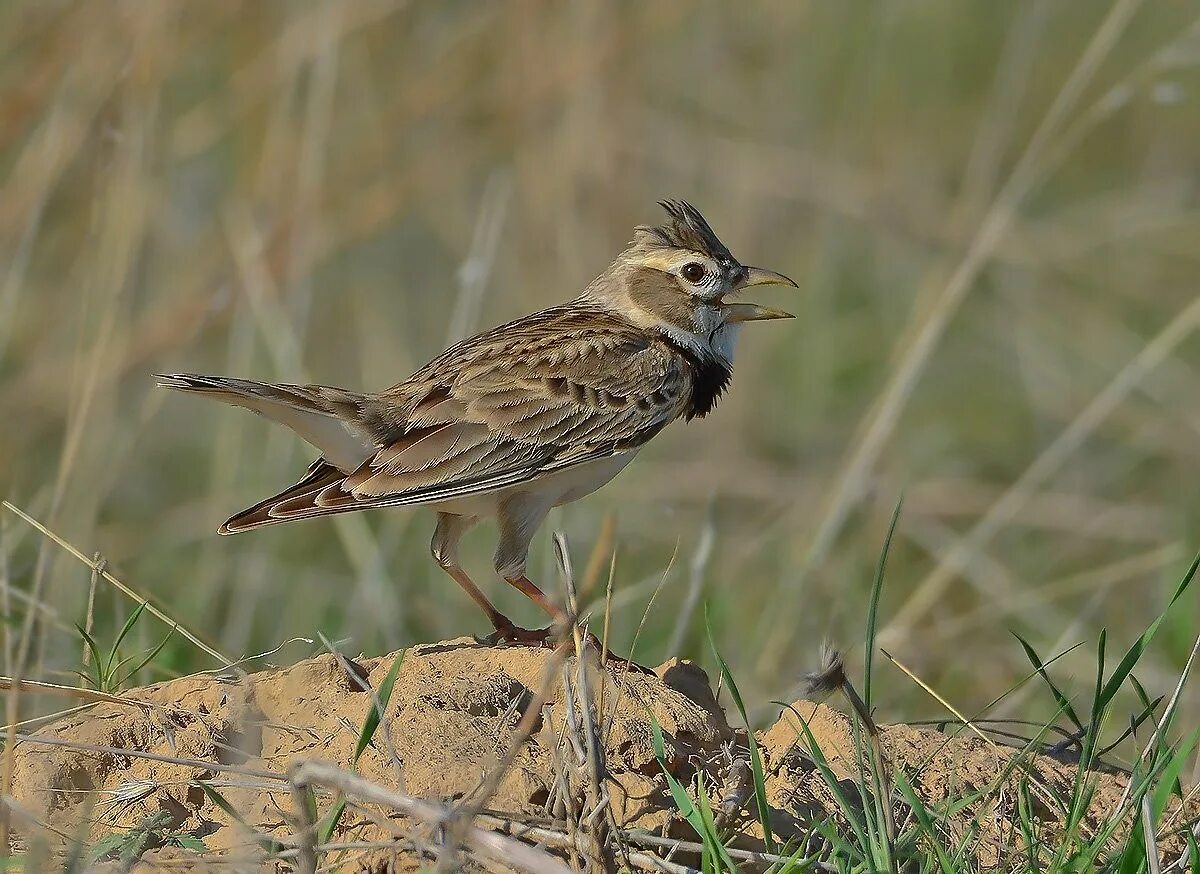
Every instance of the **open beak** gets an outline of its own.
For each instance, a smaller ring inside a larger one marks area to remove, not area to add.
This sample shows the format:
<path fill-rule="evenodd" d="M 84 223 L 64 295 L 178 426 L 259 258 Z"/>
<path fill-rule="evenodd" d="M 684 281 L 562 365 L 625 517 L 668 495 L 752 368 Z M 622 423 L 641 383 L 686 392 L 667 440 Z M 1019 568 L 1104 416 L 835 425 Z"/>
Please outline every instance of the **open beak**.
<path fill-rule="evenodd" d="M 766 285 L 788 285 L 798 289 L 797 283 L 785 275 L 759 267 L 746 267 L 746 278 L 737 285 L 739 289 L 755 286 Z"/>
<path fill-rule="evenodd" d="M 722 308 L 726 323 L 732 323 L 759 320 L 794 318 L 793 314 L 780 310 L 762 306 L 756 304 L 739 302 L 725 304 Z"/>
<path fill-rule="evenodd" d="M 781 310 L 762 306 L 756 304 L 739 302 L 724 304 L 723 309 L 727 323 L 774 319 L 795 318 L 792 314 Z M 788 285 L 798 289 L 797 283 L 782 274 L 762 268 L 747 266 L 745 279 L 737 285 L 737 291 L 751 286 L 772 285 Z"/>

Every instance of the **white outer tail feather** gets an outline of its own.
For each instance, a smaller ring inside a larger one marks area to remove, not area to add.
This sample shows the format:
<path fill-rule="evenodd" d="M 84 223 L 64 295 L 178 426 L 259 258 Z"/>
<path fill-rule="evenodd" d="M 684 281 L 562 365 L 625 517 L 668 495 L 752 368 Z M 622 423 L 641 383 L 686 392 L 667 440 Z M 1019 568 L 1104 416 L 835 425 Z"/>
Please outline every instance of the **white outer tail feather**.
<path fill-rule="evenodd" d="M 284 386 L 223 377 L 183 373 L 154 374 L 160 387 L 206 396 L 233 405 L 240 406 L 287 427 L 311 445 L 319 449 L 330 464 L 345 472 L 354 470 L 373 454 L 375 448 L 357 434 L 351 423 L 330 411 L 321 409 Z"/>

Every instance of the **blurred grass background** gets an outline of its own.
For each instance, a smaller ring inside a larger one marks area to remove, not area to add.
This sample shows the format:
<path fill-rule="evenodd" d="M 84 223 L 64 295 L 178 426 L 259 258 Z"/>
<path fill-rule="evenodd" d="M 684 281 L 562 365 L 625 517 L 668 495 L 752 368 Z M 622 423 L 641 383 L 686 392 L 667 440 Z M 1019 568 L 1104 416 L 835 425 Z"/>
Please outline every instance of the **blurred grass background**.
<path fill-rule="evenodd" d="M 676 653 L 705 657 L 702 604 L 749 701 L 791 695 L 823 636 L 857 648 L 878 551 L 898 496 L 906 496 L 881 610 L 882 644 L 968 713 L 1029 672 L 1011 628 L 1049 654 L 1106 628 L 1122 650 L 1155 615 L 1200 540 L 1200 346 L 1198 342 L 1200 9 L 1195 3 L 951 2 L 606 3 L 220 2 L 3 3 L 0 15 L 0 492 L 227 653 L 244 656 L 319 631 L 367 653 L 486 629 L 482 617 L 427 556 L 428 513 L 376 512 L 218 539 L 213 529 L 230 514 L 296 480 L 315 452 L 246 412 L 153 389 L 151 372 L 177 369 L 378 389 L 401 379 L 457 337 L 571 297 L 610 261 L 638 223 L 658 222 L 662 196 L 695 201 L 740 259 L 789 273 L 803 289 L 764 296 L 800 318 L 746 331 L 732 391 L 708 420 L 668 430 L 613 485 L 556 515 L 538 538 L 530 575 L 551 584 L 550 527 L 567 531 L 582 564 L 607 512 L 618 518 L 614 649 L 627 648 L 657 586 L 637 651 L 648 664 Z M 38 677 L 77 668 L 91 571 L 8 512 L 0 520 L 6 667 L 24 643 Z M 1200 624 L 1189 606 L 1142 664 L 1142 682 L 1167 692 Z M 491 536 L 479 531 L 463 544 L 467 567 L 518 621 L 535 622 L 534 610 L 490 574 Z M 942 712 L 912 683 L 886 664 L 876 693 L 886 719 Z M 177 636 L 142 679 L 214 666 Z M 131 603 L 103 585 L 96 599 L 97 637 L 113 636 Z M 1058 669 L 1088 686 L 1095 657 L 1082 651 Z M 144 619 L 136 634 L 147 649 L 166 632 Z M 287 662 L 314 650 L 296 643 L 274 658 Z M 1003 706 L 1027 716 L 1020 693 Z"/>

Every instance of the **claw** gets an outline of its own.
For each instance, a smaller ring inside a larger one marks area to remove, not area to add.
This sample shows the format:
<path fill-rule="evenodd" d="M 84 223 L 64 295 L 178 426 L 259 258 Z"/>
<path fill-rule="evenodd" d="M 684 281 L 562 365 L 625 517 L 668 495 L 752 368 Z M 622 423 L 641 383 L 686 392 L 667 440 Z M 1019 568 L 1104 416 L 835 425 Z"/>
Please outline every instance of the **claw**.
<path fill-rule="evenodd" d="M 549 647 L 555 645 L 554 633 L 556 628 L 552 626 L 541 629 L 527 629 L 512 624 L 495 629 L 491 634 L 481 638 L 476 637 L 477 643 L 498 646 L 532 646 Z M 600 641 L 594 634 L 587 633 L 587 643 L 598 653 L 604 652 L 604 665 L 623 669 L 628 672 L 635 672 L 654 675 L 654 671 L 629 659 L 621 657 L 604 648 Z"/>
<path fill-rule="evenodd" d="M 525 645 L 546 646 L 550 641 L 553 628 L 549 627 L 542 629 L 528 629 L 513 625 L 498 628 L 479 641 L 492 645 Z"/>

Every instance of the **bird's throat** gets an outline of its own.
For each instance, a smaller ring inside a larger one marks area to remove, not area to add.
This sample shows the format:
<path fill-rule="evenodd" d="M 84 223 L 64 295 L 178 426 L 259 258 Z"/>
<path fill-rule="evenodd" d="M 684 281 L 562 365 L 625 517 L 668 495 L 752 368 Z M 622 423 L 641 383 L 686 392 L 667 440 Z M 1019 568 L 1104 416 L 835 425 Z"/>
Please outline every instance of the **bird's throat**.
<path fill-rule="evenodd" d="M 732 376 L 732 367 L 729 362 L 708 351 L 699 351 L 692 345 L 679 342 L 669 335 L 664 335 L 666 341 L 676 349 L 689 363 L 692 369 L 692 390 L 688 408 L 684 415 L 686 420 L 705 416 L 715 407 L 717 402 L 730 383 Z"/>

